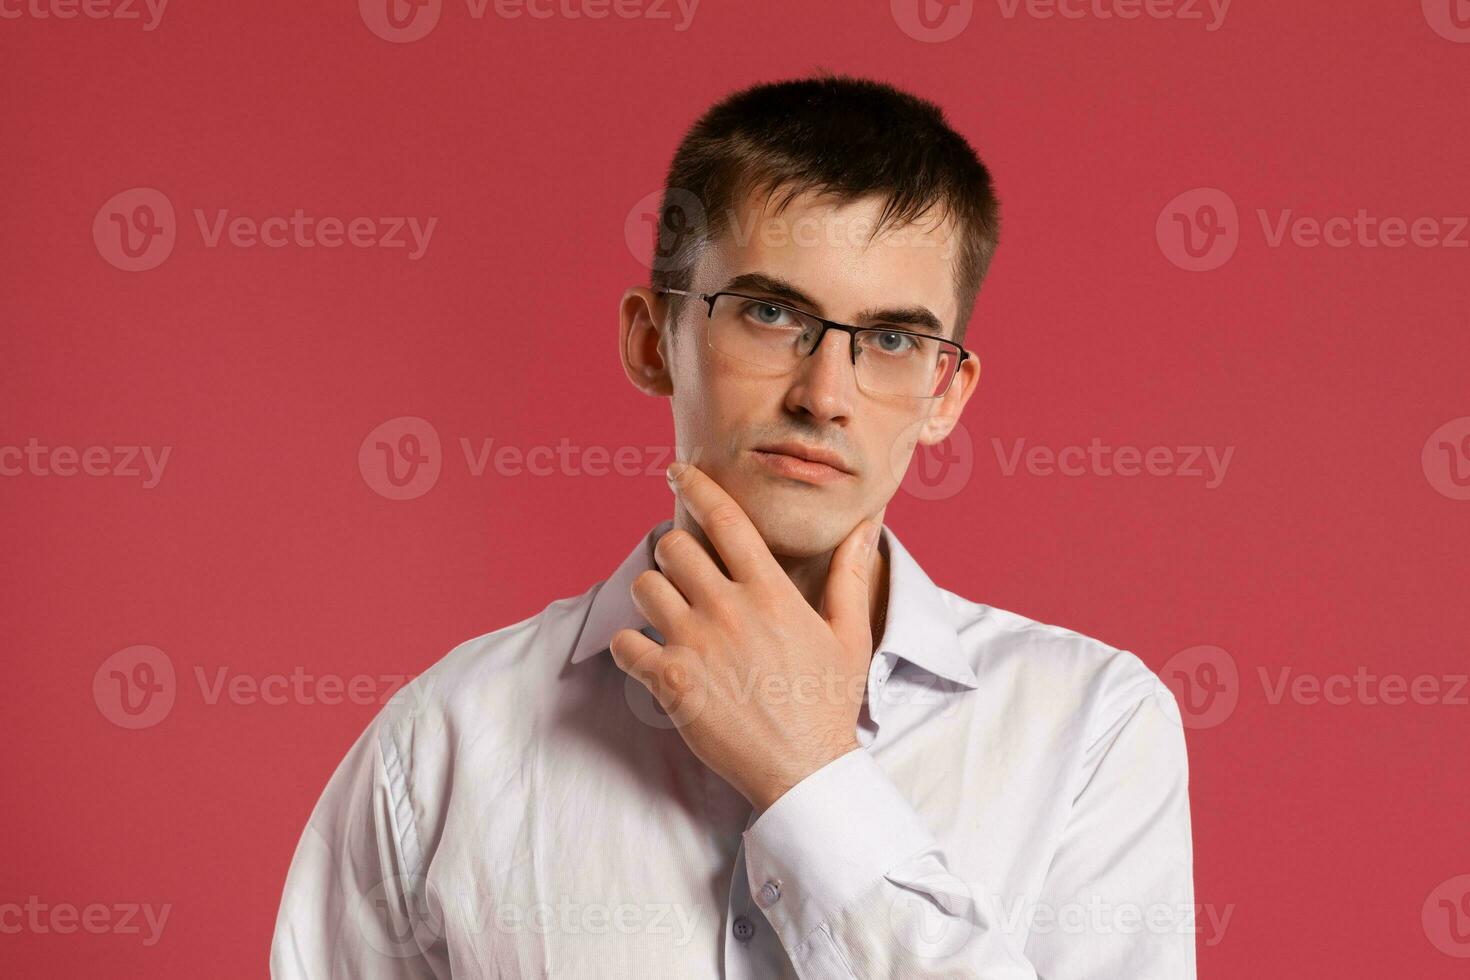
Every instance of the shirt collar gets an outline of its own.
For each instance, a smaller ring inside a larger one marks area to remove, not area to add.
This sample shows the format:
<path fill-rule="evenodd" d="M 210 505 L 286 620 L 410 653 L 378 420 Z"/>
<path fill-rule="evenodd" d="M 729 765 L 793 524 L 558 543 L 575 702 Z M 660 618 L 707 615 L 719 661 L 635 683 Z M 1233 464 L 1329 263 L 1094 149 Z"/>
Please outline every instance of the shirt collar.
<path fill-rule="evenodd" d="M 928 672 L 970 689 L 978 686 L 978 679 L 963 653 L 953 612 L 941 591 L 917 563 L 890 528 L 884 525 L 882 532 L 889 554 L 889 585 L 887 619 L 884 636 L 875 653 L 889 653 Z M 673 527 L 673 519 L 666 519 L 653 527 L 611 575 L 598 588 L 571 655 L 571 663 L 577 663 L 608 651 L 611 638 L 621 629 L 653 630 L 633 603 L 629 592 L 632 582 L 642 571 L 656 567 L 652 551 L 659 537 Z"/>

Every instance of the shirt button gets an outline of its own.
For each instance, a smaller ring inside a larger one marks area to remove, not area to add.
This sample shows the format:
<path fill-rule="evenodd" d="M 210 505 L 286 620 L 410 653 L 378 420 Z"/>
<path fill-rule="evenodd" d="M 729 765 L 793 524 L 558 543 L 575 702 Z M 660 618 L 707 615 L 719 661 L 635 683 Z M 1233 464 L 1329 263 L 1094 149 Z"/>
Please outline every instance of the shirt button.
<path fill-rule="evenodd" d="M 735 937 L 739 942 L 746 943 L 750 941 L 754 934 L 755 930 L 753 922 L 745 915 L 740 915 L 735 918 L 733 925 L 733 932 Z"/>
<path fill-rule="evenodd" d="M 769 906 L 778 901 L 781 895 L 779 880 L 769 880 L 761 888 L 757 896 L 762 906 Z"/>

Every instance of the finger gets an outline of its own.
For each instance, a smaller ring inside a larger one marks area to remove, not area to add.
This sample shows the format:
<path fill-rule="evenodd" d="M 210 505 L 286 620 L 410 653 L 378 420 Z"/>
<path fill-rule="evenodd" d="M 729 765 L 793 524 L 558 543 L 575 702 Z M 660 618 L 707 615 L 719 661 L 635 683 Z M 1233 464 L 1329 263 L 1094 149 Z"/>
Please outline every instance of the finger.
<path fill-rule="evenodd" d="M 708 701 L 707 685 L 703 683 L 697 656 L 687 647 L 660 645 L 637 630 L 623 629 L 615 633 L 610 643 L 610 650 L 617 665 L 647 689 L 672 724 L 681 728 L 696 718 Z"/>
<path fill-rule="evenodd" d="M 725 601 L 724 591 L 733 585 L 706 549 L 693 534 L 681 529 L 671 529 L 662 535 L 655 544 L 653 554 L 658 569 L 681 595 L 689 606 L 704 608 Z"/>
<path fill-rule="evenodd" d="M 871 653 L 872 642 L 869 598 L 872 572 L 872 557 L 882 525 L 866 519 L 858 525 L 836 549 L 829 567 L 823 602 L 823 616 L 847 649 L 866 654 Z"/>
<path fill-rule="evenodd" d="M 682 503 L 707 536 L 735 582 L 752 582 L 779 572 L 780 568 L 759 532 L 743 510 L 718 483 L 694 465 L 677 461 L 669 467 L 670 483 Z"/>
<path fill-rule="evenodd" d="M 630 596 L 639 612 L 666 638 L 671 635 L 675 623 L 689 612 L 689 602 L 663 573 L 653 568 L 640 573 L 629 586 Z"/>
<path fill-rule="evenodd" d="M 609 643 L 609 650 L 618 667 L 644 684 L 652 690 L 668 658 L 663 646 L 637 630 L 625 628 L 615 633 Z"/>

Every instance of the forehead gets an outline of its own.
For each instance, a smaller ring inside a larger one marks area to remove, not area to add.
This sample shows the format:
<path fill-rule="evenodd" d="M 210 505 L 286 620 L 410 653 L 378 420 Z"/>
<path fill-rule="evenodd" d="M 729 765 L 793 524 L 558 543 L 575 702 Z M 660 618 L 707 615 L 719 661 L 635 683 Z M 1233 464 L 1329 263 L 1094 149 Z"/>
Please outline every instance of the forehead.
<path fill-rule="evenodd" d="M 915 221 L 877 228 L 885 200 L 879 193 L 845 201 L 809 190 L 794 197 L 781 208 L 782 194 L 750 193 L 722 220 L 711 219 L 715 236 L 696 265 L 696 280 L 702 288 L 719 288 L 736 275 L 758 271 L 790 281 L 823 306 L 817 313 L 839 320 L 858 310 L 879 307 L 926 307 L 951 329 L 958 314 L 955 263 L 959 239 L 953 221 L 935 208 Z"/>

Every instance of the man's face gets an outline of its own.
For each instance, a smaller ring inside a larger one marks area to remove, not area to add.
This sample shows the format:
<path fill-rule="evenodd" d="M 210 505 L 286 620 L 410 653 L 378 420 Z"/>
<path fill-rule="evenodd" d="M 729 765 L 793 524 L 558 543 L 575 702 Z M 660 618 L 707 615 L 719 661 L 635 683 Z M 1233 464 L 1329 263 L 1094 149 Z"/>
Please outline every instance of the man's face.
<path fill-rule="evenodd" d="M 747 513 L 775 554 L 810 558 L 833 550 L 865 516 L 880 518 L 908 466 L 917 442 L 936 444 L 948 433 L 978 379 L 978 362 L 968 358 L 943 399 L 871 394 L 858 387 L 847 332 L 829 330 L 818 349 L 783 373 L 728 356 L 707 344 L 708 306 L 696 297 L 685 297 L 676 326 L 667 321 L 657 346 L 666 367 L 679 458 L 692 461 L 723 487 Z M 712 293 L 729 289 L 860 327 L 882 322 L 868 313 L 898 309 L 930 311 L 944 327 L 941 336 L 953 340 L 957 311 L 953 261 L 957 242 L 951 227 L 930 218 L 872 235 L 884 202 L 879 195 L 845 203 L 804 193 L 776 214 L 767 194 L 746 201 L 733 228 L 721 221 L 718 238 L 700 253 L 692 270 L 691 293 Z M 789 458 L 762 448 L 789 443 L 834 453 L 848 472 L 804 473 Z M 663 319 L 671 304 L 660 296 L 650 318 Z M 770 283 L 784 284 L 804 298 L 774 289 Z"/>

